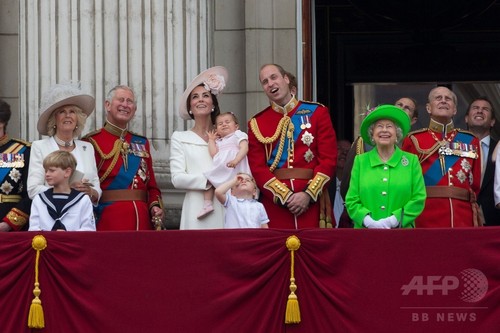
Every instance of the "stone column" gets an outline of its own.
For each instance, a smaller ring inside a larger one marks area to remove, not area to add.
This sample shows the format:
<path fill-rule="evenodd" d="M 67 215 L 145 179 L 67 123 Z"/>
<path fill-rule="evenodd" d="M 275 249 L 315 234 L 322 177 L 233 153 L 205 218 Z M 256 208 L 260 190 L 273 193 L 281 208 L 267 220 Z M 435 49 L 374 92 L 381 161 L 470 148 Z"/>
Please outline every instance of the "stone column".
<path fill-rule="evenodd" d="M 178 117 L 179 100 L 187 83 L 203 69 L 209 67 L 212 28 L 210 19 L 211 1 L 187 0 L 145 0 L 141 1 L 97 0 L 59 0 L 49 1 L 21 0 L 20 5 L 20 107 L 22 126 L 20 136 L 31 141 L 41 138 L 36 130 L 41 95 L 53 84 L 74 81 L 80 82 L 83 89 L 96 98 L 96 110 L 88 119 L 84 133 L 100 128 L 105 120 L 104 100 L 108 91 L 117 84 L 127 84 L 135 90 L 138 106 L 137 112 L 129 127 L 132 131 L 145 135 L 151 140 L 157 179 L 164 193 L 164 200 L 167 208 L 171 205 L 178 206 L 183 193 L 168 190 L 171 186 L 168 162 L 169 149 L 168 142 L 173 131 L 186 129 L 191 125 Z"/>

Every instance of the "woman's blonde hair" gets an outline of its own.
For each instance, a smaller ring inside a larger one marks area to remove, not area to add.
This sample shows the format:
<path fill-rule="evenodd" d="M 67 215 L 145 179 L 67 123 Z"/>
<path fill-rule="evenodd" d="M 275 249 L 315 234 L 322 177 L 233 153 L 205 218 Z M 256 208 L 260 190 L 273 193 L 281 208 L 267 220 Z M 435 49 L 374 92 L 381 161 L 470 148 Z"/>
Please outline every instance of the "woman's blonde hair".
<path fill-rule="evenodd" d="M 76 112 L 77 118 L 77 125 L 73 133 L 73 138 L 78 138 L 81 134 L 85 125 L 86 120 L 87 116 L 82 109 L 75 105 L 71 105 L 72 109 L 73 107 Z M 58 108 L 52 112 L 47 121 L 47 134 L 52 137 L 56 134 L 57 129 L 55 116 L 57 112 L 59 112 L 62 108 L 67 107 L 66 105 Z"/>

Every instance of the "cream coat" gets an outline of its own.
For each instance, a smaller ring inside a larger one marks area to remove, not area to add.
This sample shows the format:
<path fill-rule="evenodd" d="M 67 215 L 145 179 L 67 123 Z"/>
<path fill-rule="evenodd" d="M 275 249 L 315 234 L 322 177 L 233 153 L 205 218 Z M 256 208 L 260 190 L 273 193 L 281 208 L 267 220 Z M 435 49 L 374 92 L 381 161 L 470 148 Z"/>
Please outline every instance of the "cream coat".
<path fill-rule="evenodd" d="M 49 189 L 48 185 L 45 181 L 45 171 L 43 167 L 43 159 L 50 153 L 59 149 L 58 145 L 52 137 L 45 139 L 34 141 L 31 147 L 30 162 L 29 166 L 27 184 L 29 197 L 33 199 L 36 195 Z M 100 198 L 102 192 L 99 181 L 95 159 L 94 150 L 93 146 L 87 142 L 79 140 L 74 140 L 76 147 L 71 153 L 73 154 L 77 161 L 77 165 L 76 169 L 84 174 L 83 178 L 87 179 L 93 184 L 93 188 L 97 191 Z"/>
<path fill-rule="evenodd" d="M 207 180 L 203 173 L 211 169 L 212 165 L 212 159 L 208 150 L 208 144 L 192 131 L 175 131 L 171 138 L 170 165 L 172 183 L 176 189 L 186 190 L 185 198 L 183 202 L 180 229 L 214 229 L 223 228 L 224 220 L 224 209 L 217 199 L 213 200 L 214 211 L 199 221 L 197 217 L 198 212 L 202 209 L 204 201 L 203 193 L 207 186 Z"/>

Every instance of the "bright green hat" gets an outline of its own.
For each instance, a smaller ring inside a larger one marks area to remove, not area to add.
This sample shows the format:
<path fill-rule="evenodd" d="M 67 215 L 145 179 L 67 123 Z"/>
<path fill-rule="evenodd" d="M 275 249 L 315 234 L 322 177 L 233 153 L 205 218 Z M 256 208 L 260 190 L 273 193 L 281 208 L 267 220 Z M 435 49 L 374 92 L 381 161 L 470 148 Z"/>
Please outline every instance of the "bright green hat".
<path fill-rule="evenodd" d="M 361 125 L 360 132 L 363 139 L 366 143 L 371 143 L 371 138 L 368 131 L 370 125 L 379 120 L 383 119 L 392 121 L 401 128 L 403 136 L 404 138 L 408 133 L 411 126 L 409 117 L 405 111 L 398 107 L 393 105 L 380 105 L 370 112 L 364 119 Z"/>

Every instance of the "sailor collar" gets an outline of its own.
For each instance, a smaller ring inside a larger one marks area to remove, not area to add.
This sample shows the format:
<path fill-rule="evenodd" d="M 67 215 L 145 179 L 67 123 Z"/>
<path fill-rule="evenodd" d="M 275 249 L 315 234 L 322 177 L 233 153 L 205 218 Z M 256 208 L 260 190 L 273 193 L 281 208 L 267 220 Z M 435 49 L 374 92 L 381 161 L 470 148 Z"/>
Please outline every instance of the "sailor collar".
<path fill-rule="evenodd" d="M 442 124 L 436 121 L 431 118 L 430 120 L 429 129 L 434 132 L 442 133 L 443 135 L 447 135 L 451 133 L 455 128 L 454 127 L 453 121 L 451 121 L 447 124 Z"/>
<path fill-rule="evenodd" d="M 286 105 L 282 106 L 279 105 L 274 102 L 271 102 L 271 106 L 273 110 L 279 113 L 287 115 L 285 114 L 287 114 L 291 111 L 297 106 L 298 102 L 298 101 L 293 94 L 292 97 L 288 103 Z"/>
<path fill-rule="evenodd" d="M 123 129 L 113 124 L 108 121 L 107 120 L 104 126 L 104 129 L 112 134 L 117 136 L 121 138 L 124 138 L 128 132 L 128 130 L 127 128 Z"/>

